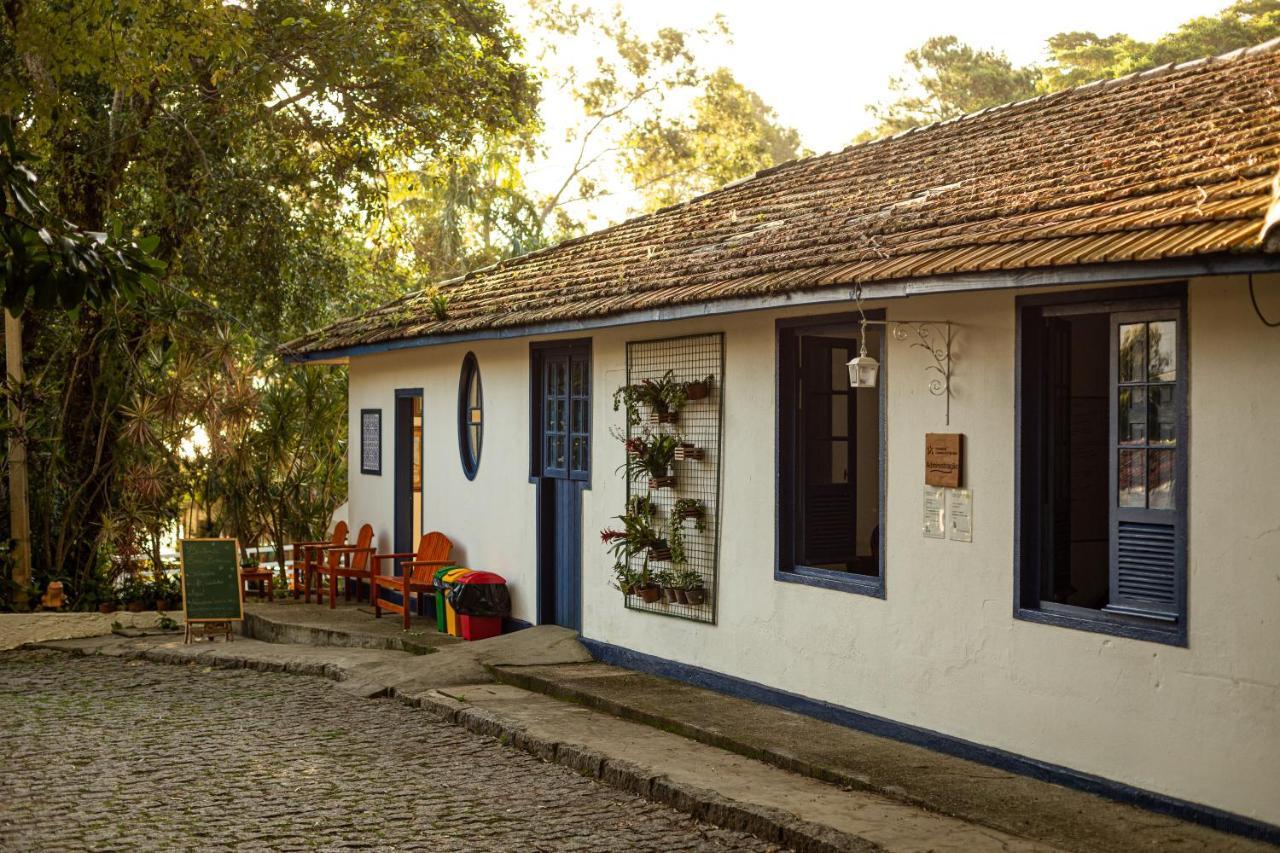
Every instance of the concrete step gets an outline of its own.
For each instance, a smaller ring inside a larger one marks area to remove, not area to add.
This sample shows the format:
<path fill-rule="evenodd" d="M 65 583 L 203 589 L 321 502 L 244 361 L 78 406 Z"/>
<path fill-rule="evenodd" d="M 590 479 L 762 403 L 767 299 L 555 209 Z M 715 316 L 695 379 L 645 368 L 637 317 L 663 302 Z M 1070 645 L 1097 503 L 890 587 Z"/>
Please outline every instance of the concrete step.
<path fill-rule="evenodd" d="M 459 643 L 460 639 L 436 632 L 433 618 L 413 617 L 410 630 L 404 631 L 399 615 L 384 612 L 381 618 L 376 618 L 371 605 L 344 603 L 331 610 L 326 604 L 311 604 L 284 598 L 270 604 L 246 604 L 242 629 L 244 636 L 270 643 L 395 650 L 416 654 L 429 654 L 442 647 Z"/>
<path fill-rule="evenodd" d="M 901 803 L 1065 850 L 1108 853 L 1140 849 L 1194 851 L 1259 851 L 1276 849 L 1262 841 L 1241 837 L 1130 805 L 923 748 L 671 680 L 600 663 L 553 666 L 490 667 L 498 681 L 613 715 L 835 785 L 883 795 Z"/>

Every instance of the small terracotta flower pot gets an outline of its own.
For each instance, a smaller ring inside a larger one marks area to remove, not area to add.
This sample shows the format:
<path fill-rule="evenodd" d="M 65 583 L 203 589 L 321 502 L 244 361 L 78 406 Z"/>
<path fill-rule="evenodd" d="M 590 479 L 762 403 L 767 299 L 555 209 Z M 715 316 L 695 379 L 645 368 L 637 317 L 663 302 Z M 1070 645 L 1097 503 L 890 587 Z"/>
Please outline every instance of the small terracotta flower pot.
<path fill-rule="evenodd" d="M 139 601 L 134 601 L 127 604 L 127 608 L 128 612 L 137 613 L 144 611 L 144 604 Z"/>
<path fill-rule="evenodd" d="M 676 600 L 677 603 L 688 604 L 687 594 L 685 589 L 676 588 L 674 591 Z"/>
<path fill-rule="evenodd" d="M 108 614 L 116 612 L 118 608 L 116 604 L 112 603 L 100 603 L 98 607 L 99 612 L 103 614 Z"/>
<path fill-rule="evenodd" d="M 704 587 L 692 588 L 684 591 L 686 602 L 690 605 L 701 605 L 705 603 L 706 599 L 706 591 Z"/>
<path fill-rule="evenodd" d="M 678 602 L 677 601 L 676 589 L 669 587 L 663 587 L 662 590 L 664 601 L 669 604 Z"/>
<path fill-rule="evenodd" d="M 710 386 L 708 382 L 704 381 L 690 382 L 686 386 L 686 398 L 691 401 L 704 399 L 708 397 L 710 393 Z"/>
<path fill-rule="evenodd" d="M 649 604 L 656 603 L 662 595 L 662 589 L 656 585 L 652 584 L 640 587 L 638 593 L 643 602 Z"/>

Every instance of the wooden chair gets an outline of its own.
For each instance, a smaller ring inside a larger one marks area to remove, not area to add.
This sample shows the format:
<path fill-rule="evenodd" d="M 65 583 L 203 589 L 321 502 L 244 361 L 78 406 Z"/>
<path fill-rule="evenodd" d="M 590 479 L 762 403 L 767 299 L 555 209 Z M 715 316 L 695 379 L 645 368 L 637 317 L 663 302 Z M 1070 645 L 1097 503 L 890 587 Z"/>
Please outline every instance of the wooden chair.
<path fill-rule="evenodd" d="M 346 521 L 339 521 L 335 525 L 331 539 L 326 541 L 298 542 L 291 543 L 292 559 L 288 565 L 293 571 L 295 590 L 293 595 L 297 598 L 300 588 L 306 602 L 310 603 L 310 592 L 313 580 L 324 565 L 325 560 L 324 553 L 328 548 L 345 546 L 349 529 Z M 319 603 L 319 593 L 317 587 L 317 603 Z"/>
<path fill-rule="evenodd" d="M 351 599 L 351 580 L 362 580 L 369 584 L 372 599 L 374 555 L 377 549 L 373 545 L 373 527 L 369 524 L 364 524 L 360 529 L 354 546 L 327 547 L 323 552 L 327 561 L 317 576 L 323 575 L 327 579 L 329 604 L 330 609 L 336 608 L 336 590 L 338 578 L 345 578 L 344 595 L 347 600 Z M 321 593 L 317 585 L 317 597 Z"/>
<path fill-rule="evenodd" d="M 449 558 L 452 548 L 451 541 L 440 532 L 431 532 L 422 536 L 416 553 L 393 553 L 376 555 L 371 598 L 376 617 L 380 617 L 383 609 L 402 614 L 402 626 L 406 631 L 410 626 L 410 595 L 418 593 L 419 611 L 421 615 L 424 594 L 434 592 L 433 577 L 435 570 L 452 564 Z M 402 576 L 382 575 L 381 570 L 381 561 L 387 559 L 401 559 L 414 558 L 402 564 Z M 400 603 L 382 600 L 378 592 L 383 589 L 399 592 L 401 596 Z"/>

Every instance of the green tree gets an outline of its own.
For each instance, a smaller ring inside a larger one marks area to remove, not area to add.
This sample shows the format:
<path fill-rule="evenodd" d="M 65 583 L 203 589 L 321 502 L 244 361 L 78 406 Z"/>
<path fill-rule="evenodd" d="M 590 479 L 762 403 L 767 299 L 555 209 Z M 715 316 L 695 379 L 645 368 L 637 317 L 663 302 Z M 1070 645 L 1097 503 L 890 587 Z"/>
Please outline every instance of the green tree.
<path fill-rule="evenodd" d="M 131 472 L 171 473 L 154 459 L 173 446 L 126 447 L 127 408 L 142 411 L 166 375 L 147 355 L 155 347 L 199 352 L 175 335 L 182 328 L 208 331 L 220 322 L 236 326 L 237 359 L 262 364 L 255 382 L 270 382 L 280 368 L 259 358 L 276 343 L 370 300 L 402 292 L 413 282 L 394 261 L 369 251 L 365 234 L 385 212 L 389 176 L 408 162 L 447 157 L 489 135 L 510 133 L 531 122 L 537 90 L 518 57 L 520 43 L 497 0 L 367 0 L 338 4 L 291 0 L 210 3 L 203 0 L 121 0 L 108 4 L 79 0 L 5 0 L 0 21 L 0 112 L 12 116 L 22 146 L 39 159 L 54 214 L 95 232 L 113 233 L 125 223 L 159 237 L 155 252 L 168 264 L 156 294 L 142 299 L 109 298 L 73 314 L 29 311 L 24 337 L 32 368 L 31 456 L 37 570 L 87 588 L 110 522 L 124 511 L 124 477 Z M 164 494 L 157 492 L 148 507 L 166 512 Z"/>
<path fill-rule="evenodd" d="M 991 106 L 1033 95 L 1037 76 L 1036 69 L 1015 67 L 1003 53 L 977 49 L 961 42 L 954 36 L 933 37 L 906 55 L 906 61 L 911 70 L 911 76 L 892 78 L 888 87 L 896 96 L 894 100 L 867 108 L 878 124 L 869 138 L 894 134 L 910 128 L 955 117 Z"/>
<path fill-rule="evenodd" d="M 646 209 L 653 210 L 682 201 L 806 153 L 795 130 L 778 124 L 776 113 L 758 94 L 737 81 L 728 69 L 720 68 L 708 77 L 703 93 L 694 98 L 689 115 L 666 119 L 660 115 L 650 117 L 628 132 L 624 143 L 623 166 L 643 198 Z"/>
<path fill-rule="evenodd" d="M 1000 53 L 976 49 L 951 36 L 934 37 L 906 56 L 911 74 L 889 82 L 895 99 L 867 108 L 877 125 L 858 139 L 870 139 L 1042 93 L 1048 93 L 1102 79 L 1109 79 L 1171 63 L 1183 62 L 1257 44 L 1280 36 L 1280 0 L 1238 0 L 1214 16 L 1196 17 L 1152 42 L 1142 42 L 1122 33 L 1103 36 L 1090 32 L 1057 33 L 1046 41 L 1047 62 L 1018 67 Z"/>

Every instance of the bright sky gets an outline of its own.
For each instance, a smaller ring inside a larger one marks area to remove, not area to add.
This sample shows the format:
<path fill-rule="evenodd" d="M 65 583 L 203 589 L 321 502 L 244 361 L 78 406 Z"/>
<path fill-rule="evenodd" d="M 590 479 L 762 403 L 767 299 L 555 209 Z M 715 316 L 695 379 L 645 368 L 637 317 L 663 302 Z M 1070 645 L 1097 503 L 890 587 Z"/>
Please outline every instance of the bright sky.
<path fill-rule="evenodd" d="M 798 130 L 805 145 L 816 152 L 840 149 L 870 124 L 863 107 L 885 97 L 889 77 L 902 71 L 904 54 L 931 36 L 953 34 L 974 46 L 998 48 L 1019 64 L 1042 58 L 1045 38 L 1060 31 L 1088 30 L 1103 34 L 1123 31 L 1139 39 L 1152 39 L 1194 16 L 1218 13 L 1230 0 L 1074 0 L 1064 3 L 1030 3 L 1023 0 L 922 0 L 827 2 L 820 0 L 780 0 L 766 3 L 753 0 L 577 0 L 580 4 L 607 10 L 619 2 L 638 32 L 649 34 L 666 25 L 688 30 L 706 23 L 718 12 L 723 13 L 733 34 L 733 44 L 711 47 L 701 54 L 709 67 L 728 66 L 741 82 L 760 93 L 784 122 Z M 516 22 L 522 19 L 523 0 L 506 0 Z M 560 123 L 550 102 L 545 111 L 549 126 Z M 550 137 L 547 142 L 563 148 L 566 143 Z M 572 58 L 578 63 L 590 56 Z"/>

